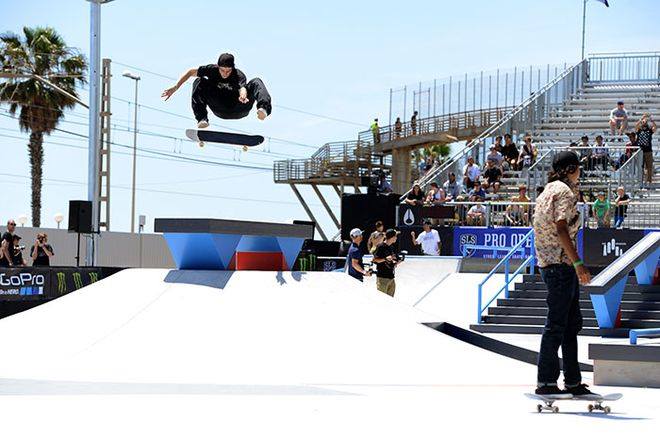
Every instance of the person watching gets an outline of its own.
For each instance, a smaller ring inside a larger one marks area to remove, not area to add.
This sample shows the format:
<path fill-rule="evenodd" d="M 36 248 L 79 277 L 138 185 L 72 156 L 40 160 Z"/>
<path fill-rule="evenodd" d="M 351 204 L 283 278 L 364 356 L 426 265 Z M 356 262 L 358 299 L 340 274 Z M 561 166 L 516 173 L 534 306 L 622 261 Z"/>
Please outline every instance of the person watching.
<path fill-rule="evenodd" d="M 628 122 L 628 114 L 624 106 L 624 101 L 618 101 L 616 107 L 610 113 L 610 118 L 609 123 L 611 134 L 612 136 L 616 135 L 618 129 L 618 135 L 621 137 L 627 128 Z"/>
<path fill-rule="evenodd" d="M 516 145 L 512 140 L 512 136 L 508 133 L 504 135 L 504 141 L 505 143 L 502 147 L 501 152 L 504 157 L 506 163 L 505 168 L 513 170 L 517 169 L 517 162 L 519 155 L 519 151 Z"/>
<path fill-rule="evenodd" d="M 531 136 L 525 136 L 524 141 L 518 160 L 518 166 L 520 170 L 531 167 L 536 158 L 538 154 L 538 151 L 535 145 L 532 144 L 532 140 Z"/>
<path fill-rule="evenodd" d="M 486 222 L 485 223 L 486 215 L 486 209 L 481 203 L 477 203 L 468 210 L 467 215 L 467 224 L 470 226 L 485 226 Z"/>
<path fill-rule="evenodd" d="M 384 226 L 383 222 L 379 220 L 375 224 L 375 230 L 371 234 L 367 242 L 367 249 L 372 255 L 375 251 L 377 246 L 383 242 L 385 238 Z"/>
<path fill-rule="evenodd" d="M 420 185 L 416 182 L 413 187 L 413 188 L 408 194 L 403 202 L 412 206 L 419 205 L 423 205 L 425 197 L 421 189 Z"/>
<path fill-rule="evenodd" d="M 443 188 L 447 199 L 455 201 L 459 200 L 460 197 L 463 191 L 462 185 L 456 179 L 456 174 L 453 172 L 449 172 L 448 180 L 444 183 Z"/>
<path fill-rule="evenodd" d="M 486 180 L 488 184 L 488 188 L 492 188 L 494 193 L 498 193 L 500 188 L 502 173 L 501 169 L 498 167 L 494 161 L 489 159 L 487 163 L 486 169 L 483 175 Z"/>
<path fill-rule="evenodd" d="M 393 246 L 397 240 L 398 232 L 393 229 L 388 229 L 385 234 L 385 238 L 384 242 L 377 246 L 373 261 L 376 265 L 377 269 L 377 289 L 382 292 L 392 297 L 394 296 L 396 287 L 395 282 L 395 268 L 400 262 Z"/>
<path fill-rule="evenodd" d="M 654 169 L 654 161 L 652 149 L 652 137 L 658 127 L 648 113 L 645 113 L 635 127 L 637 137 L 638 141 L 638 145 L 642 151 L 643 157 L 643 167 L 646 184 L 651 185 L 653 181 Z"/>
<path fill-rule="evenodd" d="M 478 181 L 481 174 L 481 171 L 479 167 L 475 162 L 473 157 L 469 157 L 468 162 L 465 166 L 463 170 L 463 177 L 464 183 L 467 188 L 471 188 L 474 186 L 474 182 Z"/>
<path fill-rule="evenodd" d="M 432 228 L 432 222 L 428 219 L 423 222 L 423 231 L 417 237 L 414 231 L 411 231 L 412 242 L 417 245 L 421 245 L 422 250 L 424 255 L 432 256 L 436 256 L 440 255 L 440 247 L 441 243 L 438 231 Z"/>
<path fill-rule="evenodd" d="M 487 162 L 492 161 L 495 165 L 497 168 L 501 168 L 504 158 L 501 153 L 497 150 L 497 148 L 495 144 L 494 144 L 490 146 L 490 151 L 486 158 Z"/>
<path fill-rule="evenodd" d="M 13 246 L 14 240 L 13 238 L 16 226 L 15 220 L 10 219 L 7 223 L 7 229 L 0 239 L 0 267 L 9 267 L 13 266 Z"/>
<path fill-rule="evenodd" d="M 54 252 L 52 246 L 47 243 L 47 234 L 43 233 L 38 233 L 35 243 L 30 250 L 30 255 L 33 261 L 33 266 L 50 266 L 50 258 L 54 257 Z"/>
<path fill-rule="evenodd" d="M 350 235 L 352 242 L 349 248 L 347 258 L 347 274 L 361 282 L 363 282 L 363 277 L 371 275 L 370 272 L 364 269 L 363 259 L 364 253 L 360 246 L 363 240 L 363 231 L 358 228 L 355 228 L 350 231 Z"/>
<path fill-rule="evenodd" d="M 426 198 L 426 203 L 430 205 L 438 205 L 446 202 L 446 196 L 444 191 L 439 187 L 437 183 L 432 182 Z"/>
<path fill-rule="evenodd" d="M 468 200 L 473 202 L 484 201 L 485 201 L 486 197 L 486 192 L 479 181 L 478 181 L 474 183 L 473 188 L 468 194 Z"/>
<path fill-rule="evenodd" d="M 595 137 L 596 142 L 593 147 L 592 156 L 592 161 L 594 169 L 597 165 L 601 165 L 603 171 L 607 171 L 609 163 L 609 150 L 608 146 L 604 142 L 603 136 L 599 135 Z"/>
<path fill-rule="evenodd" d="M 13 235 L 12 252 L 12 265 L 15 267 L 22 267 L 26 265 L 22 254 L 22 250 L 26 247 L 20 245 L 21 237 L 15 234 Z"/>
<path fill-rule="evenodd" d="M 602 192 L 598 192 L 597 197 L 593 204 L 593 214 L 597 221 L 597 225 L 599 228 L 604 227 L 610 227 L 610 209 L 611 207 L 610 202 L 605 193 L 601 191 Z"/>
<path fill-rule="evenodd" d="M 615 222 L 614 227 L 617 228 L 621 228 L 627 212 L 628 206 L 630 202 L 630 197 L 626 194 L 623 186 L 619 186 L 617 189 L 617 196 L 615 200 L 615 211 L 614 218 Z"/>

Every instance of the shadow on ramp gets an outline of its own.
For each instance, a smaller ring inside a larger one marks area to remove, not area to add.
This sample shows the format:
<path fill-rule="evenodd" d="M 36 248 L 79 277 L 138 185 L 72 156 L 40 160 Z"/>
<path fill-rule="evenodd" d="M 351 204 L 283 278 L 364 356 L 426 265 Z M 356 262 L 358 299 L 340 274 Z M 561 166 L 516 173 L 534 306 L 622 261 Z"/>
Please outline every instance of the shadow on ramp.
<path fill-rule="evenodd" d="M 229 280 L 232 276 L 234 272 L 232 271 L 204 270 L 171 270 L 166 276 L 164 280 L 166 283 L 187 284 L 198 285 L 220 289 L 224 289 Z"/>
<path fill-rule="evenodd" d="M 537 366 L 538 352 L 520 347 L 494 339 L 472 331 L 468 330 L 462 328 L 446 322 L 437 322 L 435 323 L 425 323 L 423 324 L 435 330 L 464 342 L 500 355 Z M 579 363 L 582 372 L 593 372 L 593 365 L 589 364 Z M 563 371 L 563 363 L 560 358 L 560 366 Z"/>

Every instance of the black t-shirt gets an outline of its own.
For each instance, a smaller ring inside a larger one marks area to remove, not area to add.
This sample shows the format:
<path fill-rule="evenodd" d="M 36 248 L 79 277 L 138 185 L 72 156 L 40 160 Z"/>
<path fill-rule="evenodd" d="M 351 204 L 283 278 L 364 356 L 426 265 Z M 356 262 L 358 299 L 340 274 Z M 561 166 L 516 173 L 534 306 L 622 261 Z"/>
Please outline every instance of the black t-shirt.
<path fill-rule="evenodd" d="M 24 262 L 21 249 L 13 249 L 11 250 L 12 254 L 12 264 L 15 266 L 21 266 L 25 263 Z"/>
<path fill-rule="evenodd" d="M 615 215 L 619 217 L 623 217 L 626 214 L 628 206 L 626 205 L 619 205 L 615 206 Z M 630 199 L 628 195 L 625 194 L 616 200 L 620 201 L 626 201 Z"/>
<path fill-rule="evenodd" d="M 501 152 L 504 157 L 509 160 L 517 160 L 519 156 L 519 151 L 515 143 L 510 143 L 512 144 L 506 145 L 506 144 L 502 146 L 502 148 Z"/>
<path fill-rule="evenodd" d="M 489 184 L 492 184 L 499 181 L 502 175 L 502 173 L 500 169 L 496 167 L 486 168 L 483 175 L 487 178 Z"/>
<path fill-rule="evenodd" d="M 240 87 L 246 87 L 246 77 L 243 72 L 238 69 L 233 68 L 231 75 L 225 79 L 220 75 L 218 65 L 214 64 L 209 64 L 211 65 L 200 66 L 197 71 L 197 77 L 205 77 L 217 88 L 221 98 L 231 101 L 237 101 L 238 99 Z"/>
<path fill-rule="evenodd" d="M 653 132 L 650 126 L 646 125 L 640 128 L 637 132 L 637 144 L 643 152 L 652 152 L 652 140 Z"/>
<path fill-rule="evenodd" d="M 417 194 L 414 193 L 414 191 L 412 191 L 407 195 L 406 199 L 412 201 L 423 201 L 424 197 L 424 195 L 421 191 Z"/>
<path fill-rule="evenodd" d="M 377 269 L 377 277 L 380 278 L 394 279 L 394 262 L 385 261 L 380 263 L 376 263 Z M 393 247 L 384 242 L 378 245 L 374 254 L 374 257 L 381 258 L 385 258 L 395 253 Z"/>
<path fill-rule="evenodd" d="M 39 247 L 37 251 L 37 258 L 33 262 L 33 266 L 50 266 L 49 256 L 47 255 L 42 247 Z M 53 250 L 50 244 L 46 244 L 45 246 L 52 255 Z M 34 244 L 30 250 L 30 257 L 34 251 Z"/>
<path fill-rule="evenodd" d="M 0 240 L 0 246 L 2 246 L 2 244 L 5 240 L 7 242 L 8 248 L 10 255 L 13 255 L 13 234 L 9 233 L 10 232 L 5 232 Z M 9 266 L 9 262 L 5 259 L 4 254 L 3 252 L 0 252 L 0 266 L 4 267 L 8 267 Z"/>

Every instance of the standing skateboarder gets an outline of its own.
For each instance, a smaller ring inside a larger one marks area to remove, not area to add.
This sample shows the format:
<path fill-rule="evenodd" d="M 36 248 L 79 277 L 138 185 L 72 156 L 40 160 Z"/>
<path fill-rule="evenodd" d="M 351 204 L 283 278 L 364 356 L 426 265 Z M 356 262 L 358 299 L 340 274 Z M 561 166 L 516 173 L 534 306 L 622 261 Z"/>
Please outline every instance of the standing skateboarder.
<path fill-rule="evenodd" d="M 576 250 L 576 238 L 580 223 L 580 217 L 577 208 L 577 185 L 580 174 L 578 155 L 570 151 L 563 151 L 555 156 L 549 181 L 541 195 L 537 197 L 534 218 L 535 243 L 538 265 L 548 291 L 547 301 L 548 311 L 538 359 L 538 373 L 536 394 L 552 398 L 582 397 L 595 395 L 583 384 L 578 359 L 578 347 L 577 336 L 582 327 L 582 317 L 579 302 L 579 284 L 588 284 L 591 279 L 590 271 L 585 267 Z M 558 350 L 561 346 L 562 351 L 565 389 L 560 389 L 557 384 L 560 373 Z"/>
<path fill-rule="evenodd" d="M 218 117 L 224 119 L 240 119 L 247 116 L 256 102 L 258 119 L 263 120 L 270 114 L 272 109 L 271 98 L 264 84 L 261 79 L 255 78 L 247 82 L 245 74 L 235 67 L 233 54 L 224 53 L 219 56 L 217 64 L 212 64 L 189 69 L 178 81 L 175 85 L 165 90 L 161 96 L 167 100 L 191 77 L 197 77 L 193 83 L 192 102 L 192 107 L 198 128 L 207 128 L 209 124 L 207 106 Z"/>

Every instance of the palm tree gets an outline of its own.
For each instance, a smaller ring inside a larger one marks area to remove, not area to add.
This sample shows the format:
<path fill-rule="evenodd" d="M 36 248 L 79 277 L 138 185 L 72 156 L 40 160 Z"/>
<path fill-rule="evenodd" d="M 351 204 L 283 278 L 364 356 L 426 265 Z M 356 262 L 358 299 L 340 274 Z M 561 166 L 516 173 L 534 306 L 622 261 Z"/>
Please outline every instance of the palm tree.
<path fill-rule="evenodd" d="M 0 103 L 8 103 L 9 113 L 14 116 L 18 113 L 18 120 L 21 131 L 29 133 L 28 151 L 31 169 L 31 198 L 32 224 L 36 227 L 40 227 L 42 178 L 44 157 L 43 143 L 44 135 L 50 134 L 58 125 L 64 115 L 64 110 L 73 108 L 76 102 L 72 97 L 77 97 L 76 84 L 84 84 L 87 65 L 85 57 L 78 52 L 67 47 L 63 39 L 52 27 L 23 27 L 23 36 L 8 32 L 0 35 Z M 56 89 L 65 90 L 70 96 Z"/>

